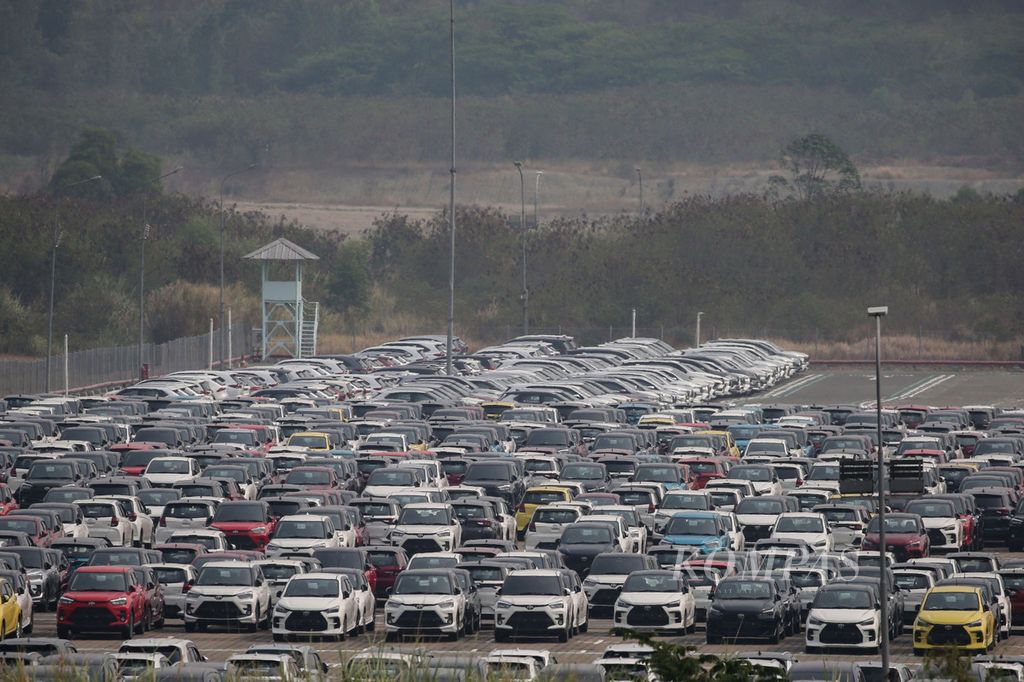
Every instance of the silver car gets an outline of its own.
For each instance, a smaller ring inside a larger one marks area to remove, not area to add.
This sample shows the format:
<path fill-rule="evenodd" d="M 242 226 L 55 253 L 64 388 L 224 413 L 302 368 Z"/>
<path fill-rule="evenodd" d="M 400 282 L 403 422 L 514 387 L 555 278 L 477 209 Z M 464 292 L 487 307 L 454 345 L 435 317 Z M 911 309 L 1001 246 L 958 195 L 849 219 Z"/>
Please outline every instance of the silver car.
<path fill-rule="evenodd" d="M 556 549 L 565 527 L 579 520 L 583 515 L 580 509 L 566 506 L 548 505 L 542 505 L 535 509 L 531 522 L 527 525 L 525 537 L 525 549 Z"/>
<path fill-rule="evenodd" d="M 187 591 L 195 581 L 197 571 L 190 565 L 182 564 L 155 563 L 146 565 L 153 569 L 159 583 L 161 584 L 165 602 L 164 613 L 167 618 L 183 619 Z"/>
<path fill-rule="evenodd" d="M 183 530 L 192 530 L 205 529 L 213 517 L 216 511 L 216 505 L 209 501 L 197 499 L 184 498 L 167 503 L 155 531 L 155 543 L 163 543 L 176 532 Z"/>

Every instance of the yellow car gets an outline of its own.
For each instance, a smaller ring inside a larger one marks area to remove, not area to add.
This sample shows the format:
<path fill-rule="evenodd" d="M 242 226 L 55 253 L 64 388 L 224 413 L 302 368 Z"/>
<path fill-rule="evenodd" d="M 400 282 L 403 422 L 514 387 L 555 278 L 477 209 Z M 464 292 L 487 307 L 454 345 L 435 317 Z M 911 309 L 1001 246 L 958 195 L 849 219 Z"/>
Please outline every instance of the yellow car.
<path fill-rule="evenodd" d="M 566 487 L 550 486 L 535 486 L 527 489 L 524 496 L 523 501 L 518 510 L 516 516 L 517 531 L 521 536 L 525 534 L 526 528 L 530 522 L 537 507 L 558 502 L 567 502 L 573 499 L 571 492 Z"/>
<path fill-rule="evenodd" d="M 727 431 L 721 431 L 710 430 L 706 431 L 695 432 L 695 435 L 707 435 L 716 437 L 716 439 L 720 439 L 724 442 L 724 446 L 726 450 L 726 456 L 740 458 L 741 454 L 738 447 L 733 439 L 732 434 Z"/>
<path fill-rule="evenodd" d="M 915 655 L 923 655 L 928 649 L 942 649 L 952 645 L 963 651 L 986 651 L 995 646 L 996 623 L 992 611 L 984 605 L 983 594 L 980 588 L 967 586 L 938 586 L 931 589 L 926 593 L 913 628 L 913 648 Z"/>
<path fill-rule="evenodd" d="M 5 639 L 9 637 L 22 637 L 21 609 L 13 586 L 6 579 L 0 579 L 0 638 Z"/>
<path fill-rule="evenodd" d="M 640 417 L 638 424 L 638 428 L 655 428 L 659 426 L 673 426 L 677 423 L 674 417 L 662 414 L 648 414 Z"/>
<path fill-rule="evenodd" d="M 482 402 L 481 407 L 483 408 L 486 419 L 498 421 L 506 410 L 511 409 L 517 406 L 516 403 L 507 401 Z"/>
<path fill-rule="evenodd" d="M 291 447 L 302 447 L 307 448 L 313 452 L 330 452 L 333 448 L 332 438 L 329 434 L 321 432 L 298 432 L 291 435 L 287 441 L 286 446 Z"/>

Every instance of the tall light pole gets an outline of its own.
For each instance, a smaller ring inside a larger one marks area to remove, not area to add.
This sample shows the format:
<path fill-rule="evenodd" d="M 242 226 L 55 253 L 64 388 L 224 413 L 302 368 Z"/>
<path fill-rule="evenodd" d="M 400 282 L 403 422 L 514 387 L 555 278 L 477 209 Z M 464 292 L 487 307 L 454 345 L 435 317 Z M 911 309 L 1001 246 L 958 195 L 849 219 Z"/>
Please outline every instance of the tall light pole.
<path fill-rule="evenodd" d="M 528 334 L 529 324 L 528 310 L 529 302 L 529 293 L 527 285 L 527 264 L 525 206 L 525 186 L 521 161 L 515 161 L 514 164 L 519 174 L 521 187 L 521 217 L 520 222 L 522 241 L 522 289 L 521 296 L 523 312 L 523 335 Z"/>
<path fill-rule="evenodd" d="M 881 318 L 887 315 L 889 309 L 885 306 L 868 308 L 867 312 L 870 317 L 874 317 L 876 322 L 876 402 L 877 454 L 878 508 L 879 534 L 878 547 L 880 566 L 886 566 L 885 521 L 885 486 L 886 476 L 881 417 L 882 402 L 881 397 Z M 883 574 L 880 584 L 880 650 L 882 661 L 882 668 L 888 675 L 889 665 L 888 596 L 887 577 Z"/>
<path fill-rule="evenodd" d="M 702 312 L 698 312 L 697 315 L 696 329 L 695 348 L 699 348 L 701 340 L 701 319 L 704 313 Z"/>
<path fill-rule="evenodd" d="M 145 297 L 145 246 L 151 229 L 147 222 L 148 192 L 151 185 L 182 170 L 182 166 L 178 166 L 172 170 L 147 182 L 143 189 L 146 193 L 143 197 L 142 230 L 140 245 L 140 276 L 139 299 L 139 355 L 138 363 L 140 375 L 140 379 L 143 379 L 144 357 L 144 319 Z"/>
<path fill-rule="evenodd" d="M 635 167 L 635 171 L 637 175 L 639 187 L 639 194 L 640 206 L 639 213 L 642 217 L 644 210 L 644 204 L 643 191 L 642 176 L 641 167 Z"/>
<path fill-rule="evenodd" d="M 102 175 L 96 175 L 89 178 L 62 185 L 54 190 L 55 200 L 53 223 L 53 236 L 51 260 L 50 294 L 49 299 L 47 350 L 45 369 L 46 374 L 45 381 L 45 391 L 49 394 L 51 387 L 51 371 L 55 284 L 55 266 L 57 250 L 60 244 L 61 234 L 59 226 L 59 210 L 61 199 L 60 193 L 67 189 L 101 179 Z"/>
<path fill-rule="evenodd" d="M 225 260 L 225 224 L 224 197 L 226 181 L 231 178 L 252 170 L 258 165 L 254 163 L 242 169 L 229 173 L 222 177 L 220 184 L 219 206 L 220 218 L 220 251 L 219 274 L 220 285 L 219 290 L 219 315 L 218 320 L 220 328 L 219 337 L 219 369 L 224 369 L 225 359 L 224 355 L 225 347 L 225 274 L 224 264 Z"/>
<path fill-rule="evenodd" d="M 541 176 L 543 175 L 543 171 L 535 171 L 535 184 L 534 207 L 534 227 L 539 229 L 539 187 Z"/>
<path fill-rule="evenodd" d="M 450 0 L 449 4 L 450 18 L 450 80 L 451 88 L 450 111 L 450 193 L 449 208 L 450 254 L 449 291 L 446 349 L 446 374 L 453 375 L 453 358 L 455 279 L 455 198 L 456 169 L 455 164 L 455 100 L 456 92 L 455 69 L 455 39 L 454 0 Z"/>

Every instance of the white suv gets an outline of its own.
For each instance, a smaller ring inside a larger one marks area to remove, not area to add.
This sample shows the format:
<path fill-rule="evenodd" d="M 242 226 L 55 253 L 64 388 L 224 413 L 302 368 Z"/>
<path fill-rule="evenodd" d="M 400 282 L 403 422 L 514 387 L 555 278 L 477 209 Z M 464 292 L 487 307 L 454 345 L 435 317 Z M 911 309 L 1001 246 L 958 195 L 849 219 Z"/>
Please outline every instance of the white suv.
<path fill-rule="evenodd" d="M 576 605 L 572 590 L 566 586 L 558 570 L 537 569 L 515 571 L 506 578 L 495 606 L 495 642 L 505 642 L 514 636 L 532 636 L 555 635 L 560 642 L 567 642 L 584 614 L 576 614 Z"/>
<path fill-rule="evenodd" d="M 259 566 L 241 561 L 208 562 L 200 570 L 193 587 L 189 590 L 186 600 L 184 620 L 186 633 L 211 625 L 228 625 L 245 624 L 250 633 L 269 623 L 271 615 L 270 608 L 270 588 Z"/>
<path fill-rule="evenodd" d="M 360 627 L 360 615 L 353 587 L 348 577 L 344 575 L 321 573 L 298 574 L 290 579 L 273 612 L 272 629 L 274 641 L 283 641 L 290 635 L 343 638 Z"/>
<path fill-rule="evenodd" d="M 628 629 L 637 631 L 666 633 L 673 631 L 683 634 L 695 630 L 695 603 L 694 598 L 683 576 L 672 571 L 657 570 L 631 572 L 614 606 L 614 628 L 619 629 Z"/>
<path fill-rule="evenodd" d="M 818 592 L 809 610 L 806 625 L 806 652 L 811 653 L 826 648 L 844 649 L 855 648 L 877 650 L 880 641 L 881 617 L 877 595 L 873 587 L 866 585 L 837 583 L 823 586 Z"/>
<path fill-rule="evenodd" d="M 340 546 L 333 522 L 329 517 L 312 514 L 298 514 L 283 517 L 275 528 L 273 536 L 266 548 L 267 554 L 272 556 L 286 552 L 290 554 L 311 554 L 315 549 L 336 548 Z"/>
<path fill-rule="evenodd" d="M 411 555 L 420 552 L 453 551 L 461 546 L 462 529 L 452 506 L 446 503 L 413 503 L 405 505 L 389 537 L 392 545 L 401 546 Z"/>
<path fill-rule="evenodd" d="M 386 640 L 393 641 L 407 634 L 445 634 L 453 641 L 466 633 L 466 598 L 451 571 L 435 569 L 414 570 L 406 570 L 399 574 L 385 608 Z"/>

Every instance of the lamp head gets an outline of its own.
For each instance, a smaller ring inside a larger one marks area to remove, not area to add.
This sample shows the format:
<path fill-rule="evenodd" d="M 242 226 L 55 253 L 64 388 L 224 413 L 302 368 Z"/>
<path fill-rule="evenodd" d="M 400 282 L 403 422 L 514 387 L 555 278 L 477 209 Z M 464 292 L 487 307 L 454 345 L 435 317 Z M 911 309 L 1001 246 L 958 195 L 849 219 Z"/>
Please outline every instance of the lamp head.
<path fill-rule="evenodd" d="M 866 310 L 868 315 L 874 317 L 882 317 L 888 314 L 888 306 L 879 306 L 877 307 L 870 307 Z"/>

